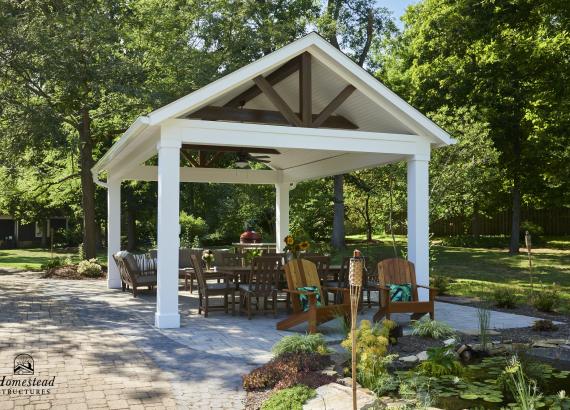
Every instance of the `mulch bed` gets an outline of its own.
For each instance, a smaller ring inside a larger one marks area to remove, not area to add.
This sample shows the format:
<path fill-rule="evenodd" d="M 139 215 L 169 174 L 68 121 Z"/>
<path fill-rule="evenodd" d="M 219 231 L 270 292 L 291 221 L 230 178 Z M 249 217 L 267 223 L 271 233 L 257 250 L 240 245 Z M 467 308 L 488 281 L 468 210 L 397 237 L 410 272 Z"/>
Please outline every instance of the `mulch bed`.
<path fill-rule="evenodd" d="M 524 304 L 518 304 L 514 309 L 500 308 L 493 305 L 490 306 L 485 302 L 475 297 L 440 296 L 438 296 L 436 300 L 442 302 L 475 307 L 487 306 L 491 310 L 520 315 L 535 317 L 569 323 L 570 321 L 570 315 L 552 312 L 552 313 L 543 312 L 538 310 L 532 306 Z"/>
<path fill-rule="evenodd" d="M 77 280 L 98 279 L 102 279 L 106 277 L 106 273 L 104 269 L 99 277 L 95 278 L 82 276 L 77 271 L 77 265 L 66 265 L 60 267 L 52 268 L 46 271 L 41 274 L 41 278 L 64 279 Z"/>
<path fill-rule="evenodd" d="M 389 349 L 390 353 L 397 354 L 401 356 L 407 356 L 419 353 L 428 349 L 432 347 L 439 347 L 443 345 L 443 341 L 435 339 L 417 336 L 407 335 L 398 338 L 397 343 L 398 344 L 390 345 Z"/>
<path fill-rule="evenodd" d="M 570 339 L 570 323 L 557 324 L 558 330 L 552 331 L 538 331 L 534 330 L 530 327 L 522 328 L 513 328 L 496 330 L 501 334 L 490 336 L 491 340 L 504 341 L 509 340 L 515 343 L 525 343 L 545 339 Z M 466 335 L 462 335 L 462 341 L 465 343 L 478 343 L 478 336 Z"/>

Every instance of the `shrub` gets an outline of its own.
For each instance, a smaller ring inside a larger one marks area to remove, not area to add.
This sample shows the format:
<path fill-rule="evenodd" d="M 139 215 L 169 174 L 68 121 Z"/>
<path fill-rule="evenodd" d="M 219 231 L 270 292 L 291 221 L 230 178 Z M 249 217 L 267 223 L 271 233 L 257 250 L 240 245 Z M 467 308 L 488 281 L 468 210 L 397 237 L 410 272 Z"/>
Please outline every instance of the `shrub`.
<path fill-rule="evenodd" d="M 415 335 L 423 337 L 427 337 L 435 339 L 444 339 L 449 338 L 455 336 L 455 330 L 450 326 L 442 322 L 435 321 L 428 318 L 423 318 L 423 319 L 416 321 L 411 322 L 412 331 L 412 335 Z"/>
<path fill-rule="evenodd" d="M 385 379 L 388 365 L 394 360 L 395 355 L 387 355 L 390 335 L 390 331 L 394 328 L 395 322 L 387 320 L 383 321 L 381 325 L 377 324 L 372 325 L 369 321 L 363 319 L 356 334 L 357 344 L 357 349 L 356 353 L 357 359 L 357 369 L 356 380 L 363 386 L 370 389 L 374 389 L 379 387 L 379 381 Z M 352 336 L 350 333 L 347 338 L 341 344 L 344 348 L 350 352 L 352 351 Z"/>
<path fill-rule="evenodd" d="M 558 326 L 557 326 L 550 320 L 536 320 L 533 324 L 532 329 L 536 331 L 554 331 L 558 330 Z"/>
<path fill-rule="evenodd" d="M 311 353 L 328 354 L 329 351 L 321 334 L 310 334 L 304 335 L 298 334 L 283 337 L 282 339 L 273 346 L 272 350 L 275 356 L 280 356 L 287 353 Z"/>
<path fill-rule="evenodd" d="M 303 385 L 297 385 L 286 389 L 278 391 L 270 396 L 269 399 L 262 404 L 261 410 L 302 410 L 304 403 L 308 400 L 314 398 L 316 394 L 315 390 Z"/>
<path fill-rule="evenodd" d="M 321 370 L 327 366 L 330 362 L 330 358 L 317 353 L 284 353 L 264 365 L 253 370 L 247 375 L 243 377 L 243 386 L 246 391 L 260 390 L 275 387 L 279 381 L 281 382 L 280 386 L 285 387 L 292 385 L 300 377 L 297 373 L 305 373 L 313 371 Z"/>
<path fill-rule="evenodd" d="M 555 283 L 550 287 L 542 290 L 534 294 L 533 306 L 537 309 L 544 312 L 551 312 L 555 310 L 560 304 L 560 292 L 558 287 Z"/>
<path fill-rule="evenodd" d="M 55 257 L 40 266 L 41 269 L 46 271 L 55 268 L 63 266 L 64 262 L 60 257 Z"/>
<path fill-rule="evenodd" d="M 417 369 L 421 373 L 431 377 L 439 377 L 449 375 L 453 375 L 460 376 L 463 372 L 463 368 L 462 366 L 455 356 L 451 346 L 447 346 L 443 347 L 436 347 L 428 348 L 427 353 L 428 359 L 419 364 Z"/>
<path fill-rule="evenodd" d="M 493 294 L 493 298 L 497 307 L 511 309 L 516 307 L 517 301 L 517 296 L 513 288 L 505 287 L 499 287 L 495 289 Z"/>
<path fill-rule="evenodd" d="M 102 273 L 102 268 L 100 264 L 98 264 L 96 259 L 94 258 L 87 260 L 82 260 L 78 265 L 77 272 L 81 275 L 87 277 L 100 277 Z"/>
<path fill-rule="evenodd" d="M 195 240 L 196 236 L 200 237 L 204 235 L 207 231 L 208 227 L 204 219 L 192 215 L 182 211 L 180 214 L 179 220 L 181 232 L 181 245 L 185 247 L 191 247 Z"/>
<path fill-rule="evenodd" d="M 446 295 L 449 289 L 450 281 L 447 277 L 439 275 L 432 275 L 430 278 L 430 286 L 436 289 L 437 289 L 438 296 L 439 295 Z"/>

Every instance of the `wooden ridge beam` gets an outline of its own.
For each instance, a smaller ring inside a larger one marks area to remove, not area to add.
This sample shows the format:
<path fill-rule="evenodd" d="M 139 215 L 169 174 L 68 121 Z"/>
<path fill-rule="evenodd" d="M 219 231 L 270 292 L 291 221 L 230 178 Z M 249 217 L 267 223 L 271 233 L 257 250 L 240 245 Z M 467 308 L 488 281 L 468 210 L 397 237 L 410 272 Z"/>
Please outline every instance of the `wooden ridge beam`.
<path fill-rule="evenodd" d="M 188 144 L 182 144 L 182 149 L 185 150 L 202 151 L 219 152 L 223 153 L 228 152 L 242 152 L 258 154 L 280 154 L 280 152 L 275 149 L 269 148 L 245 147 L 228 146 L 218 145 L 210 145 Z"/>
<path fill-rule="evenodd" d="M 351 85 L 348 85 L 324 108 L 313 123 L 313 127 L 317 128 L 322 125 L 347 98 L 355 91 L 355 87 Z"/>
<path fill-rule="evenodd" d="M 288 121 L 281 113 L 277 111 L 237 108 L 209 106 L 201 109 L 189 115 L 189 118 L 199 119 L 211 121 L 227 121 L 253 123 L 261 123 L 279 125 L 289 125 Z M 349 129 L 356 129 L 359 127 L 341 115 L 330 115 L 320 125 L 326 128 Z M 313 126 L 318 116 L 312 113 L 312 122 Z"/>
<path fill-rule="evenodd" d="M 269 100 L 281 113 L 287 120 L 291 125 L 299 127 L 303 125 L 299 118 L 282 98 L 275 90 L 269 82 L 262 76 L 258 76 L 254 78 L 254 81 L 258 87 L 262 90 L 265 95 Z"/>
<path fill-rule="evenodd" d="M 274 85 L 280 82 L 299 70 L 301 57 L 299 56 L 290 60 L 277 69 L 272 73 L 266 76 L 267 81 L 272 85 Z M 245 105 L 246 103 L 262 93 L 261 89 L 256 85 L 254 85 L 235 97 L 225 104 L 226 107 L 240 107 Z"/>

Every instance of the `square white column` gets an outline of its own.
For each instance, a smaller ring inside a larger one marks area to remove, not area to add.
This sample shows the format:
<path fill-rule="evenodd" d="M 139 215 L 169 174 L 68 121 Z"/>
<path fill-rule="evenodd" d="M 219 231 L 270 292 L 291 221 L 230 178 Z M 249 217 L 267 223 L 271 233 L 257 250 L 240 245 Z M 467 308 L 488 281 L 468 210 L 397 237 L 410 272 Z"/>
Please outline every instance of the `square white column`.
<path fill-rule="evenodd" d="M 285 245 L 283 240 L 289 233 L 289 198 L 290 182 L 282 182 L 275 185 L 276 189 L 276 203 L 275 207 L 276 217 L 276 244 L 277 252 L 283 252 Z"/>
<path fill-rule="evenodd" d="M 407 161 L 407 197 L 408 201 L 407 205 L 408 233 L 408 259 L 415 264 L 416 278 L 418 285 L 429 286 L 429 156 L 423 156 L 415 155 Z M 419 289 L 419 300 L 428 300 L 429 296 L 427 289 Z"/>
<path fill-rule="evenodd" d="M 159 328 L 180 328 L 180 317 L 178 308 L 179 256 L 180 235 L 179 218 L 180 151 L 181 143 L 179 139 L 169 138 L 163 134 L 157 146 L 158 154 L 158 216 L 157 239 L 157 269 L 158 273 L 157 288 L 157 310 L 155 314 L 155 326 Z"/>
<path fill-rule="evenodd" d="M 113 258 L 113 254 L 120 251 L 121 225 L 121 180 L 109 177 L 107 184 L 107 208 L 108 213 L 107 218 L 107 265 L 108 267 L 107 282 L 109 289 L 117 289 L 121 288 L 121 280 L 118 268 Z"/>

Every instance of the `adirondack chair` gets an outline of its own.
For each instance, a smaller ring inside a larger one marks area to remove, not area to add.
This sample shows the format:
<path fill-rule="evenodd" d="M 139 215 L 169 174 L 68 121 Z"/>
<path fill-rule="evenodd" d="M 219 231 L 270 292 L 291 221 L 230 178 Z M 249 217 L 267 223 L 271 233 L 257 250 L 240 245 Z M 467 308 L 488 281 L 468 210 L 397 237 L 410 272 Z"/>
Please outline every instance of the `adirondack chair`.
<path fill-rule="evenodd" d="M 379 279 L 378 288 L 380 292 L 380 306 L 378 311 L 374 316 L 373 321 L 380 321 L 384 316 L 389 320 L 391 313 L 411 313 L 412 320 L 416 320 L 428 313 L 431 319 L 434 319 L 434 301 L 437 293 L 435 289 L 430 287 L 417 284 L 414 264 L 406 260 L 398 258 L 390 258 L 382 261 L 378 263 L 378 271 Z M 390 296 L 390 292 L 387 286 L 391 284 L 411 284 L 412 301 L 408 302 L 392 302 Z M 418 296 L 418 288 L 429 289 L 429 301 L 419 301 Z"/>
<path fill-rule="evenodd" d="M 308 321 L 308 333 L 317 333 L 317 325 L 332 320 L 337 316 L 342 315 L 348 318 L 350 317 L 350 293 L 349 289 L 339 288 L 328 288 L 322 287 L 315 263 L 302 259 L 296 259 L 287 263 L 284 267 L 288 289 L 284 289 L 290 296 L 293 313 L 286 318 L 277 323 L 277 330 L 285 330 Z M 326 300 L 323 293 L 328 291 L 339 292 L 344 292 L 343 304 L 326 304 Z M 317 306 L 317 298 L 315 292 L 303 291 L 298 289 L 305 287 L 316 287 L 321 295 L 321 306 Z M 308 298 L 308 310 L 304 311 L 300 299 L 300 295 L 306 295 Z"/>

